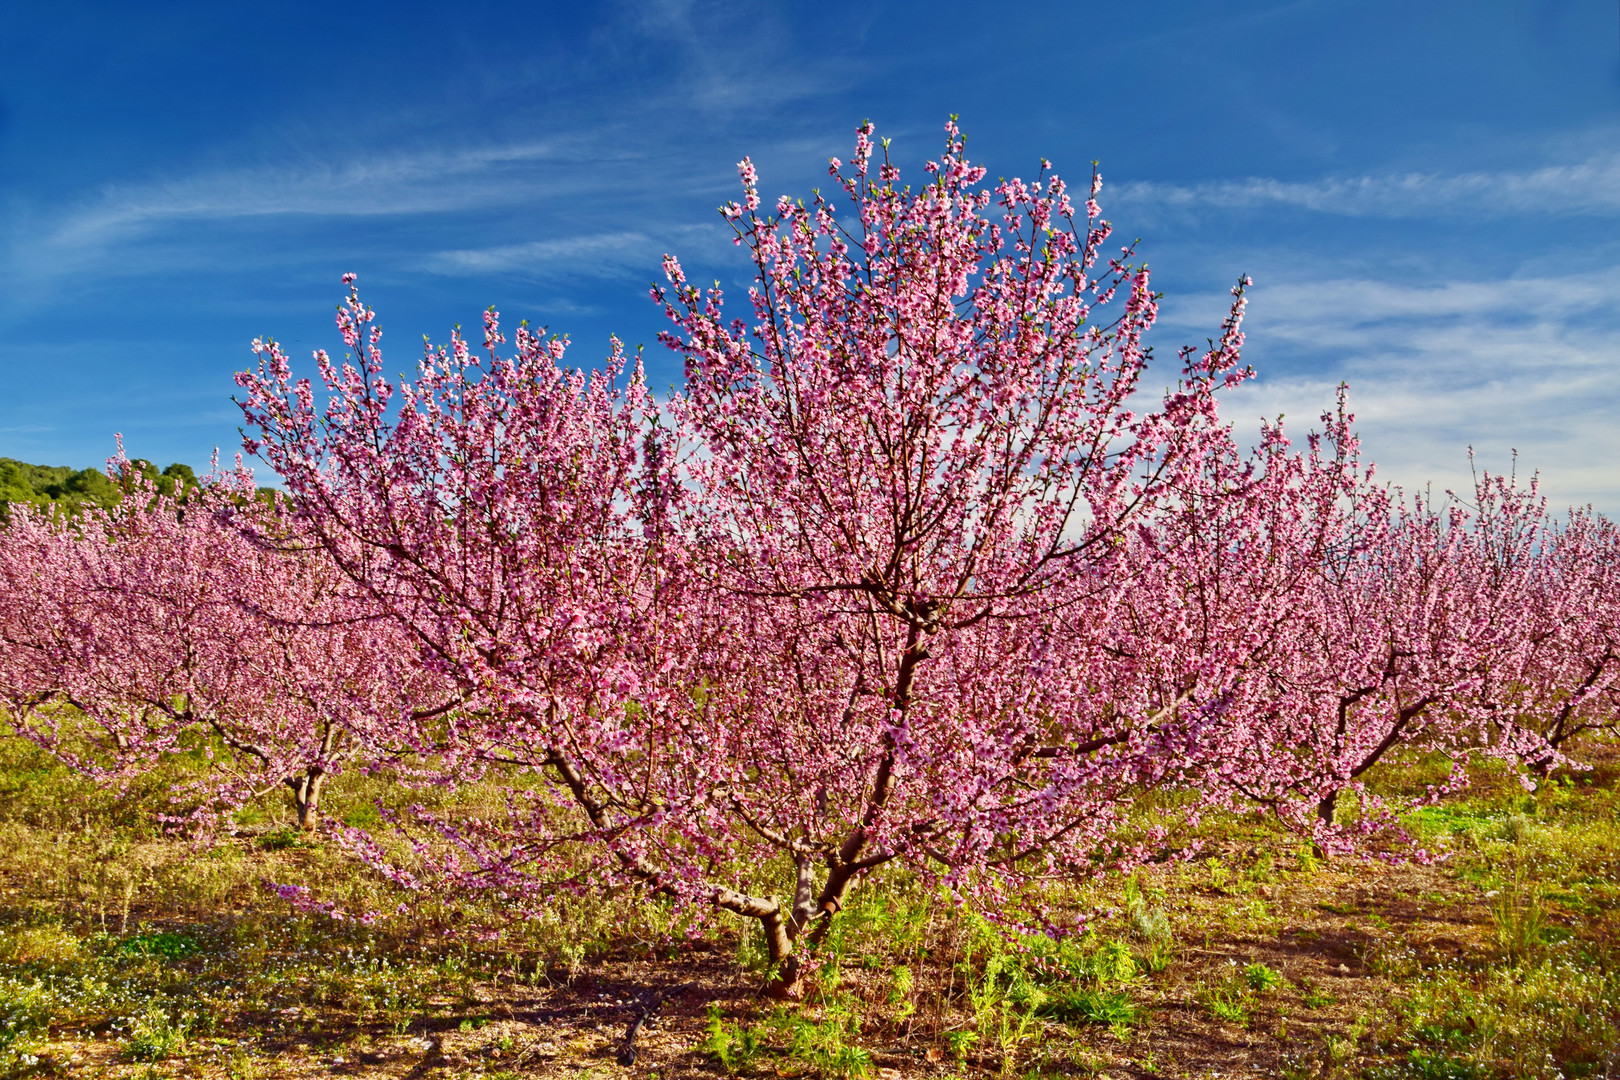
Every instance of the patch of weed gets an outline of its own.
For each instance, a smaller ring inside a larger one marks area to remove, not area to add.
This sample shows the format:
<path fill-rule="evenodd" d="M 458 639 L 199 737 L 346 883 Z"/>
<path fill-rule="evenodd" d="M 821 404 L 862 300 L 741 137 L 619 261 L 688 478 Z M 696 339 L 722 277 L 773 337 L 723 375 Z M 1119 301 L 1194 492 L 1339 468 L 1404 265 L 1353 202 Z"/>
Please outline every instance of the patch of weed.
<path fill-rule="evenodd" d="M 1268 992 L 1285 985 L 1286 981 L 1279 972 L 1260 962 L 1251 962 L 1243 968 L 1244 979 L 1251 990 L 1258 992 Z"/>

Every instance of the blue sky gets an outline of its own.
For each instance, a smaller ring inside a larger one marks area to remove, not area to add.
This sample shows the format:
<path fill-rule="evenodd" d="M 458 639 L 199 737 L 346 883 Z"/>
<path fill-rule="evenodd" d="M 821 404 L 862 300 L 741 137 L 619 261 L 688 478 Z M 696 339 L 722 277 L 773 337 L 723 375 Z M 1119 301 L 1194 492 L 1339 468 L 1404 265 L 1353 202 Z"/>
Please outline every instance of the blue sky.
<path fill-rule="evenodd" d="M 1241 272 L 1254 275 L 1248 356 L 1262 377 L 1225 406 L 1241 425 L 1280 411 L 1305 428 L 1346 378 L 1368 454 L 1405 485 L 1465 483 L 1470 443 L 1486 466 L 1539 469 L 1553 498 L 1620 513 L 1620 10 L 1615 1 L 961 4 L 740 2 L 313 4 L 10 4 L 0 27 L 0 455 L 80 467 L 100 463 L 120 430 L 132 454 L 199 464 L 238 445 L 232 379 L 257 334 L 278 337 L 298 356 L 340 344 L 330 321 L 343 271 L 357 271 L 399 371 L 411 368 L 424 333 L 438 340 L 489 305 L 571 335 L 575 363 L 595 363 L 610 332 L 646 344 L 655 382 L 679 379 L 676 361 L 654 341 L 662 319 L 645 295 L 663 251 L 678 253 L 694 275 L 741 285 L 747 270 L 714 209 L 735 194 L 735 161 L 752 154 L 767 198 L 821 185 L 829 155 L 848 156 L 854 125 L 869 116 L 914 178 L 940 145 L 945 117 L 959 113 L 973 154 L 996 175 L 1030 175 L 1043 155 L 1077 181 L 1100 159 L 1105 213 L 1126 238 L 1136 236 L 1166 298 L 1156 346 L 1164 357 L 1215 332 L 1226 289 Z"/>

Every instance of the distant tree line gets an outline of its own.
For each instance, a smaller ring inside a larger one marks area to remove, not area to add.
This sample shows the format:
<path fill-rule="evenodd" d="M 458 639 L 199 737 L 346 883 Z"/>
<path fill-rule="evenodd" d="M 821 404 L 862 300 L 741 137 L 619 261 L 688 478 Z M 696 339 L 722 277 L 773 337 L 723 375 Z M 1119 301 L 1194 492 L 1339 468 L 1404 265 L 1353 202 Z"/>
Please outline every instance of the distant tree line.
<path fill-rule="evenodd" d="M 90 468 L 75 470 L 69 467 L 31 464 L 0 456 L 0 519 L 7 515 L 12 504 L 27 504 L 40 507 L 56 505 L 72 512 L 89 505 L 109 510 L 121 500 L 125 489 L 110 479 L 104 470 Z M 198 479 L 192 467 L 181 463 L 172 463 L 160 470 L 150 461 L 138 460 L 132 463 L 146 480 L 155 485 L 171 487 L 178 482 L 183 496 L 198 487 Z"/>

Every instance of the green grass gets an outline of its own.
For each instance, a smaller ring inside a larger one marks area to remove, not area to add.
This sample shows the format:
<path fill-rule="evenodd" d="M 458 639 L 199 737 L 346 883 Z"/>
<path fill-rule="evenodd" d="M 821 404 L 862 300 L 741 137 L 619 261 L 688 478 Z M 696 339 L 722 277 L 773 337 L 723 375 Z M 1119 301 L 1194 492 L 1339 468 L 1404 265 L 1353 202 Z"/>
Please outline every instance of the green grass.
<path fill-rule="evenodd" d="M 888 1068 L 1011 1076 L 1120 1075 L 1150 1059 L 1159 1076 L 1221 1072 L 1219 1048 L 1241 1027 L 1251 1060 L 1278 1076 L 1534 1078 L 1601 1077 L 1620 1056 L 1620 814 L 1612 747 L 1596 771 L 1525 793 L 1511 776 L 1485 769 L 1461 796 L 1407 816 L 1406 825 L 1440 862 L 1380 886 L 1380 863 L 1320 862 L 1300 838 L 1257 816 L 1209 816 L 1192 836 L 1215 856 L 1143 868 L 1131 877 L 1051 883 L 1035 900 L 1073 931 L 1060 939 L 1006 932 L 903 874 L 863 883 L 832 929 L 800 1006 L 769 1009 L 753 998 L 766 965 L 754 927 L 633 895 L 562 895 L 533 918 L 513 919 L 501 902 L 405 892 L 347 860 L 330 840 L 297 833 L 287 806 L 271 798 L 240 815 L 244 836 L 197 848 L 154 824 L 172 785 L 196 764 L 178 760 L 117 796 L 76 778 L 26 744 L 0 737 L 0 1075 L 47 1074 L 72 1055 L 130 1076 L 321 1074 L 334 1056 L 423 1053 L 431 1031 L 448 1076 L 527 1075 L 538 1061 L 563 1074 L 616 1075 L 611 1059 L 627 1013 L 615 1002 L 643 986 L 699 981 L 647 1039 L 658 1073 L 865 1078 Z M 374 824 L 382 804 L 449 795 L 392 789 L 380 779 L 343 775 L 327 793 L 330 818 Z M 295 883 L 348 912 L 379 912 L 371 926 L 294 912 L 265 883 Z M 1371 777 L 1386 785 L 1432 780 L 1433 763 L 1406 761 Z M 494 808 L 493 795 L 471 788 L 454 797 Z M 785 866 L 738 868 L 780 880 Z M 1033 923 L 1015 902 L 1000 914 Z"/>

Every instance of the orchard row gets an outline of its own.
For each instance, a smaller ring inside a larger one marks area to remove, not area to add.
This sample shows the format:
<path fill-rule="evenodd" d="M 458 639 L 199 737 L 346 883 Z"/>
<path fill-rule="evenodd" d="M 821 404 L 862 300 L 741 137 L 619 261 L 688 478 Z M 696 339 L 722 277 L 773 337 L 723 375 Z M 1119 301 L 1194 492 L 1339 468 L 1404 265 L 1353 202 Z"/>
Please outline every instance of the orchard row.
<path fill-rule="evenodd" d="M 18 732 L 110 783 L 180 752 L 209 758 L 176 800 L 175 822 L 205 829 L 249 800 L 289 788 L 302 825 L 316 827 L 322 784 L 347 769 L 443 788 L 494 785 L 500 811 L 414 810 L 379 833 L 338 830 L 350 851 L 408 888 L 488 889 L 528 906 L 558 890 L 629 886 L 760 920 L 784 997 L 859 879 L 893 862 L 1002 917 L 1043 921 L 1040 883 L 1183 853 L 1182 826 L 1214 808 L 1268 813 L 1329 853 L 1400 851 L 1400 811 L 1364 785 L 1375 766 L 1421 754 L 1452 765 L 1427 799 L 1465 783 L 1472 760 L 1496 758 L 1533 783 L 1571 760 L 1572 736 L 1615 724 L 1620 696 L 1620 534 L 1590 510 L 1552 515 L 1532 484 L 1487 475 L 1463 498 L 1404 497 L 1362 464 L 1344 405 L 1299 446 L 1273 424 L 1246 450 L 1218 416 L 1217 395 L 1240 383 L 1244 282 L 1208 350 L 1182 350 L 1168 392 L 1146 387 L 1157 298 L 1130 249 L 1110 249 L 1095 175 L 1079 206 L 1055 174 L 988 185 L 951 124 L 945 151 L 912 189 L 862 127 L 852 161 L 830 166 L 834 194 L 762 208 L 751 163 L 741 164 L 745 198 L 722 209 L 758 271 L 742 317 L 728 320 L 721 288 L 692 285 L 672 256 L 653 295 L 671 320 L 663 342 L 685 357 L 685 387 L 659 400 L 619 344 L 598 371 L 567 367 L 564 342 L 484 316 L 483 339 L 427 348 L 413 379 L 386 376 L 378 324 L 353 287 L 337 318 L 349 357 L 315 356 L 318 381 L 298 378 L 275 342 L 255 342 L 259 367 L 240 376 L 247 447 L 283 477 L 287 498 L 262 499 L 240 467 L 178 492 L 113 463 L 130 494 L 116 507 L 54 516 L 19 507 L 0 536 L 0 680 Z"/>

